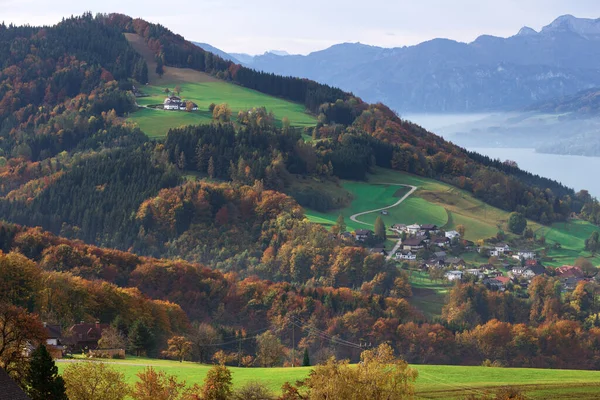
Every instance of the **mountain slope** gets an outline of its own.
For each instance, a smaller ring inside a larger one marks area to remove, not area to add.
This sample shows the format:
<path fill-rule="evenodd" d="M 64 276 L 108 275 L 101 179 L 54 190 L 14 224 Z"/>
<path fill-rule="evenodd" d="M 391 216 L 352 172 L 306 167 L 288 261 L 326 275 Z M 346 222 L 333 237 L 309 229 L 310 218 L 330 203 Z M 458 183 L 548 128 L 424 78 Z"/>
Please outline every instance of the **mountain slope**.
<path fill-rule="evenodd" d="M 571 16 L 562 16 L 538 32 L 526 27 L 515 36 L 502 38 L 485 35 L 468 44 L 442 39 L 436 39 L 415 46 L 389 49 L 357 44 L 342 44 L 304 56 L 279 57 L 272 54 L 254 57 L 251 67 L 279 74 L 305 77 L 353 91 L 369 102 L 382 101 L 400 112 L 463 112 L 520 108 L 539 101 L 574 93 L 600 84 L 599 20 L 578 19 Z"/>

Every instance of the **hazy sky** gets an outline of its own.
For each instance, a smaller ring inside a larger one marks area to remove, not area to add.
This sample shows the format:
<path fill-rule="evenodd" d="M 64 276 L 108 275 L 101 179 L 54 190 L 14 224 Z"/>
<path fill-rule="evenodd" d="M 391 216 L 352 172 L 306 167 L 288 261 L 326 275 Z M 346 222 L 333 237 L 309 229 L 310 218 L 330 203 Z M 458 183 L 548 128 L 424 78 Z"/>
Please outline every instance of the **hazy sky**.
<path fill-rule="evenodd" d="M 526 25 L 538 30 L 561 14 L 572 14 L 578 17 L 600 18 L 600 0 L 370 0 L 366 1 L 344 0 L 231 0 L 227 1 L 211 0 L 164 1 L 94 0 L 81 1 L 65 0 L 0 0 L 0 19 L 7 23 L 40 25 L 57 23 L 63 16 L 80 14 L 86 11 L 99 12 L 118 12 L 160 23 L 190 40 L 209 43 L 226 51 L 256 54 L 272 49 L 304 54 L 342 42 L 357 42 L 388 47 L 410 45 L 437 37 L 444 37 L 467 42 L 484 33 L 500 36 L 510 36 Z"/>

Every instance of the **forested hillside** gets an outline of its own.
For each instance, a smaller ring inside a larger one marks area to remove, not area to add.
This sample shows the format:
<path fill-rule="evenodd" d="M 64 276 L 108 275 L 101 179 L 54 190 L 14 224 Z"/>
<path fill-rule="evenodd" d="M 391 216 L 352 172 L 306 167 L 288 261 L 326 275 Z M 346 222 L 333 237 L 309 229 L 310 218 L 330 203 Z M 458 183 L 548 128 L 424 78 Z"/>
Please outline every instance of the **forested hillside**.
<path fill-rule="evenodd" d="M 39 319 L 67 326 L 80 320 L 112 323 L 126 336 L 143 328 L 152 332 L 144 346 L 128 350 L 158 355 L 172 334 L 210 334 L 215 343 L 243 331 L 256 333 L 271 329 L 288 346 L 305 348 L 322 361 L 331 355 L 356 359 L 367 343 L 392 342 L 399 353 L 413 362 L 481 364 L 485 359 L 496 359 L 507 365 L 598 368 L 598 309 L 592 282 L 579 285 L 573 295 L 561 296 L 555 279 L 543 277 L 527 293 L 497 292 L 475 283 L 455 286 L 440 321 L 429 320 L 408 302 L 412 292 L 408 277 L 395 263 L 357 243 L 307 221 L 302 205 L 329 211 L 339 206 L 339 198 L 325 194 L 318 187 L 337 187 L 340 179 L 364 180 L 376 166 L 448 182 L 493 205 L 543 223 L 564 220 L 573 212 L 595 221 L 600 213 L 597 202 L 557 183 L 463 149 L 401 118 L 383 104 L 368 104 L 349 93 L 310 81 L 261 73 L 230 63 L 202 50 L 160 26 L 120 15 L 82 15 L 47 28 L 0 26 L 0 220 L 0 290 L 0 309 L 39 314 Z M 214 120 L 211 124 L 170 129 L 164 140 L 154 141 L 123 117 L 137 108 L 133 86 L 141 87 L 147 78 L 147 65 L 125 40 L 123 33 L 138 33 L 156 54 L 158 67 L 178 66 L 197 69 L 224 80 L 302 104 L 317 117 L 316 126 L 302 130 L 276 123 L 273 114 L 259 104 L 252 109 Z M 243 354 L 254 354 L 256 341 L 251 337 L 241 345 Z M 196 360 L 209 361 L 216 347 L 195 356 Z M 566 340 L 548 346 L 556 338 L 574 338 L 576 346 Z M 503 333 L 502 341 L 493 339 L 497 330 Z M 295 337 L 291 326 L 302 328 Z"/>

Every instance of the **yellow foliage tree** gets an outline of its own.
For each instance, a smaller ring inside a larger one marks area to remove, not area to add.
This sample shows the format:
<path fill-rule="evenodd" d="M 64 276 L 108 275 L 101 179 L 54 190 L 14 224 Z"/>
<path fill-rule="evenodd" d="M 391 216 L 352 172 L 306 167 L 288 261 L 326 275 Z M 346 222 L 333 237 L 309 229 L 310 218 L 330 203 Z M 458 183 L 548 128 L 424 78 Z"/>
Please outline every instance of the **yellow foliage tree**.
<path fill-rule="evenodd" d="M 66 368 L 62 375 L 65 382 L 67 395 L 70 400 L 123 400 L 129 393 L 129 387 L 125 382 L 123 374 L 111 368 L 104 363 L 83 362 L 79 363 L 75 363 Z M 155 398 L 152 400 L 159 400 Z"/>

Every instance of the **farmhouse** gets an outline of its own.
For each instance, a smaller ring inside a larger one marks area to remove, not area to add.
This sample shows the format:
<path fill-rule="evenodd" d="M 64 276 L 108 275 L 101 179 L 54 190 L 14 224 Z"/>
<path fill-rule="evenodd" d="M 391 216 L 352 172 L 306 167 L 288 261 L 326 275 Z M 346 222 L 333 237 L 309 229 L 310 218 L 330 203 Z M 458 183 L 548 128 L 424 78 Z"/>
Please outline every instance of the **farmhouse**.
<path fill-rule="evenodd" d="M 499 257 L 504 255 L 508 252 L 510 251 L 510 247 L 507 244 L 501 243 L 497 244 L 496 244 L 494 248 L 490 251 L 490 255 L 495 257 Z"/>
<path fill-rule="evenodd" d="M 526 260 L 535 259 L 536 255 L 535 251 L 521 250 L 517 252 L 517 256 L 518 258 Z"/>
<path fill-rule="evenodd" d="M 468 269 L 464 271 L 465 273 L 470 275 L 475 276 L 479 279 L 483 279 L 484 276 L 479 269 Z"/>
<path fill-rule="evenodd" d="M 466 262 L 462 259 L 455 257 L 451 258 L 446 259 L 446 263 L 451 266 L 457 268 L 462 268 L 466 267 Z"/>
<path fill-rule="evenodd" d="M 425 246 L 424 240 L 420 238 L 411 238 L 403 241 L 402 245 L 404 250 L 411 250 L 411 251 L 423 249 Z"/>
<path fill-rule="evenodd" d="M 110 325 L 97 323 L 82 323 L 74 325 L 69 329 L 72 345 L 76 349 L 96 349 L 98 346 L 98 342 L 101 337 L 103 331 L 109 327 Z"/>
<path fill-rule="evenodd" d="M 516 266 L 512 267 L 511 274 L 514 276 L 528 278 L 532 278 L 538 275 L 543 275 L 546 271 L 544 267 L 537 264 L 533 266 Z"/>
<path fill-rule="evenodd" d="M 49 352 L 51 353 L 53 357 L 58 358 L 62 357 L 64 348 L 61 330 L 61 325 L 48 324 L 44 322 L 43 324 L 46 331 L 46 344 Z"/>
<path fill-rule="evenodd" d="M 405 232 L 407 228 L 408 227 L 404 224 L 394 224 L 391 228 L 391 230 L 396 231 L 399 233 L 401 232 Z"/>
<path fill-rule="evenodd" d="M 421 230 L 428 232 L 434 232 L 438 230 L 438 229 L 437 225 L 431 224 L 423 224 L 425 225 L 421 225 Z"/>
<path fill-rule="evenodd" d="M 166 110 L 179 110 L 182 103 L 182 99 L 176 96 L 169 96 L 164 100 L 163 107 Z"/>

